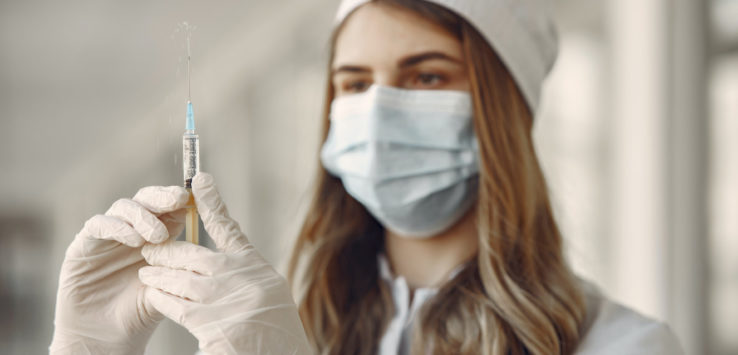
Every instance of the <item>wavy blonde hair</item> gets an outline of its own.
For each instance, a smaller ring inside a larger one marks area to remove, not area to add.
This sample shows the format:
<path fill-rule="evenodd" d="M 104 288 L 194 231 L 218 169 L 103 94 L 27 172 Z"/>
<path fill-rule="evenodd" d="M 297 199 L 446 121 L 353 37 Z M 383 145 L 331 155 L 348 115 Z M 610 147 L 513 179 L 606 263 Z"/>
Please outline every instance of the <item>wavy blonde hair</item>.
<path fill-rule="evenodd" d="M 514 80 L 487 42 L 469 23 L 443 7 L 419 0 L 374 0 L 379 2 L 408 9 L 442 26 L 457 37 L 462 44 L 474 107 L 474 126 L 480 149 L 479 193 L 476 207 L 479 250 L 474 262 L 468 263 L 462 272 L 442 286 L 438 293 L 423 306 L 414 330 L 412 352 L 419 354 L 571 354 L 579 342 L 585 307 L 576 279 L 566 263 L 562 251 L 562 238 L 553 217 L 546 186 L 532 143 L 532 115 Z M 380 279 L 376 256 L 384 247 L 384 229 L 365 209 L 345 191 L 340 180 L 328 174 L 321 166 L 317 177 L 315 194 L 289 262 L 288 277 L 298 289 L 298 309 L 307 334 L 318 354 L 376 354 L 380 340 L 393 313 L 393 301 L 387 284 Z M 324 108 L 323 140 L 328 136 L 330 104 L 335 94 L 329 76 Z M 331 48 L 335 48 L 335 40 L 340 28 L 334 31 Z"/>

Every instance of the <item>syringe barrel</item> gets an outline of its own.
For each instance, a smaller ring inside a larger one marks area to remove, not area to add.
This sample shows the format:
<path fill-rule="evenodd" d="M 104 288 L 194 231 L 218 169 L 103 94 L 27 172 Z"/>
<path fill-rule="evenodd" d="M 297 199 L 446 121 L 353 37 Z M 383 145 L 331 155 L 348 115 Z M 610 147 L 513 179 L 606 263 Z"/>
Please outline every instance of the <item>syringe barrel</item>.
<path fill-rule="evenodd" d="M 183 162 L 184 184 L 186 188 L 191 188 L 192 179 L 199 171 L 200 162 L 199 155 L 199 136 L 193 133 L 187 132 L 183 136 Z"/>

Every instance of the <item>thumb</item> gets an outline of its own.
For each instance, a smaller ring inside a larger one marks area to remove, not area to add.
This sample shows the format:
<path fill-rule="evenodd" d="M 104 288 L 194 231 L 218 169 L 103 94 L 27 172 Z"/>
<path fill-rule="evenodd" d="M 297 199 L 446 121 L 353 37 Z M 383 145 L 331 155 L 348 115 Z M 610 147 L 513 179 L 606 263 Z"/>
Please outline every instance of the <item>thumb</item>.
<path fill-rule="evenodd" d="M 252 247 L 247 238 L 241 231 L 239 224 L 229 216 L 227 209 L 220 196 L 216 188 L 212 175 L 206 173 L 200 172 L 192 179 L 192 191 L 198 211 L 203 221 L 206 230 L 215 243 L 217 249 L 227 253 L 234 253 L 248 249 Z"/>

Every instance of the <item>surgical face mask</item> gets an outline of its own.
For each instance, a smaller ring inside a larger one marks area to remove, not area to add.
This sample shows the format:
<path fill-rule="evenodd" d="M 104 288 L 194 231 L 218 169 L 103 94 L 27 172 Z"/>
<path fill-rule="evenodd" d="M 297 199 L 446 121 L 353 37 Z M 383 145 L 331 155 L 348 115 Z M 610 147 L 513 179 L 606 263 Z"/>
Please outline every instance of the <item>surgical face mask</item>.
<path fill-rule="evenodd" d="M 332 102 L 330 117 L 331 122 L 328 137 L 321 150 L 321 162 L 328 172 L 341 179 L 346 190 L 368 210 L 385 227 L 402 236 L 419 238 L 430 237 L 447 229 L 460 219 L 477 199 L 478 145 L 473 131 L 471 99 L 469 93 L 458 91 L 423 90 L 406 90 L 373 85 L 366 92 L 337 98 Z"/>

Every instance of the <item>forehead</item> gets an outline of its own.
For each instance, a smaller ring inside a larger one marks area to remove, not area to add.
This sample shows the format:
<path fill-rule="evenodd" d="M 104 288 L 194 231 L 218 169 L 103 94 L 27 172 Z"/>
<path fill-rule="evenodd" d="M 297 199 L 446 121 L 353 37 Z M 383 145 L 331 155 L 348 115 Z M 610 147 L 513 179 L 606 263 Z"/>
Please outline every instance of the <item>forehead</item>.
<path fill-rule="evenodd" d="M 462 54 L 461 44 L 455 36 L 439 25 L 410 10 L 397 6 L 374 2 L 370 2 L 361 6 L 345 19 L 343 26 L 336 40 L 333 67 L 347 64 L 371 66 L 375 65 L 388 64 L 410 54 L 428 51 L 440 51 L 454 57 L 461 58 Z"/>

